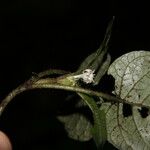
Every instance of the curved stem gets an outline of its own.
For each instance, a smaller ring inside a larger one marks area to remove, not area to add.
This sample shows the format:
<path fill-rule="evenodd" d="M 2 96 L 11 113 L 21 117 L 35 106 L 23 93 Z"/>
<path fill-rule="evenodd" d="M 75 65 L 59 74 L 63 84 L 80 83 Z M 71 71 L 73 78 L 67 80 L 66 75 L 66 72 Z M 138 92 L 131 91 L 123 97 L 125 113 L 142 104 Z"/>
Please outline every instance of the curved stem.
<path fill-rule="evenodd" d="M 7 95 L 6 98 L 3 99 L 0 105 L 0 116 L 6 107 L 9 102 L 16 96 L 21 93 L 28 90 L 39 89 L 45 88 L 52 89 L 58 89 L 70 91 L 83 93 L 89 95 L 100 97 L 101 97 L 107 101 L 110 102 L 114 102 L 125 103 L 129 104 L 133 106 L 144 107 L 149 108 L 149 107 L 139 103 L 133 103 L 122 99 L 111 95 L 109 94 L 98 91 L 95 91 L 78 87 L 69 86 L 58 84 L 59 83 L 55 82 L 54 83 L 55 79 L 51 79 L 51 83 L 43 84 L 35 80 L 35 83 L 33 79 L 32 82 L 29 80 L 22 85 L 17 88 Z"/>
<path fill-rule="evenodd" d="M 33 76 L 23 84 L 19 86 L 11 92 L 4 98 L 0 104 L 0 117 L 5 108 L 11 100 L 19 94 L 27 90 L 32 89 L 31 86 L 42 78 L 46 76 L 52 75 L 54 74 L 58 74 L 60 75 L 70 73 L 68 72 L 63 70 L 54 69 L 50 69 L 46 70 L 37 74 L 35 72 L 35 75 Z M 50 80 L 53 81 L 55 81 L 55 79 Z"/>
<path fill-rule="evenodd" d="M 115 96 L 111 95 L 110 94 L 99 91 L 95 91 L 91 90 L 78 87 L 68 86 L 57 84 L 35 84 L 31 87 L 33 87 L 33 89 L 44 88 L 54 89 L 58 89 L 70 91 L 83 93 L 89 95 L 100 97 L 104 99 L 109 102 L 116 102 L 129 104 L 133 106 L 144 107 L 148 108 L 150 107 L 140 103 L 133 103 L 120 98 Z"/>
<path fill-rule="evenodd" d="M 10 101 L 15 97 L 21 93 L 27 90 L 27 88 L 23 86 L 20 87 L 19 85 L 19 87 L 15 89 L 5 97 L 2 101 L 0 105 L 0 117 L 2 113 Z"/>

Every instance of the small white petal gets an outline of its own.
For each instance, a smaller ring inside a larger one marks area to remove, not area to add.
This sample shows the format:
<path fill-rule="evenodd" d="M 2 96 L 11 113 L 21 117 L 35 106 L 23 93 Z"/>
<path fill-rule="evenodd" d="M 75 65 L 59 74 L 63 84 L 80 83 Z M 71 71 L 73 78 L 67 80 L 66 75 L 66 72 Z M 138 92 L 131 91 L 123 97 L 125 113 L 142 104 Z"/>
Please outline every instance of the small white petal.
<path fill-rule="evenodd" d="M 82 73 L 83 74 L 76 75 L 72 77 L 76 80 L 82 79 L 83 81 L 84 82 L 88 84 L 90 83 L 94 83 L 94 77 L 95 75 L 93 70 L 89 69 L 85 69 Z"/>

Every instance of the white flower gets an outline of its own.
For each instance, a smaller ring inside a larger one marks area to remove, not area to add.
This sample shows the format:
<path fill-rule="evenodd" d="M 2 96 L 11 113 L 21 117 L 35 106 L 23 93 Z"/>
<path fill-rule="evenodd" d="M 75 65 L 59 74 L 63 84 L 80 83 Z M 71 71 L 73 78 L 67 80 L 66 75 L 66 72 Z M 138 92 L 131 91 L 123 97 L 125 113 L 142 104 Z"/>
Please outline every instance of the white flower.
<path fill-rule="evenodd" d="M 82 79 L 83 81 L 84 82 L 88 84 L 90 83 L 94 83 L 94 79 L 95 73 L 94 75 L 94 70 L 89 69 L 85 69 L 82 73 L 83 74 L 76 75 L 72 77 L 76 80 Z"/>

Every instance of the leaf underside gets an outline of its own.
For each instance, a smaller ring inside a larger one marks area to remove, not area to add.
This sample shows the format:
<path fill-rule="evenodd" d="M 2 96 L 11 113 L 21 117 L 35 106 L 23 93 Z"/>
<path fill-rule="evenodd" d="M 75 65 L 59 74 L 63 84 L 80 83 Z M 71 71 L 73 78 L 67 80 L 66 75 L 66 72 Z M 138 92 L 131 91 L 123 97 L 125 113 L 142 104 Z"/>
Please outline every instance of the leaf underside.
<path fill-rule="evenodd" d="M 115 79 L 115 91 L 112 92 L 122 99 L 123 99 L 134 104 L 138 104 L 143 105 L 149 107 L 150 105 L 150 52 L 146 51 L 133 51 L 122 56 L 113 62 L 108 71 L 108 74 L 111 74 Z M 106 115 L 106 119 L 107 131 L 108 141 L 114 145 L 116 147 L 121 150 L 149 150 L 150 148 L 150 115 L 147 115 L 149 116 L 143 118 L 139 111 L 141 108 L 136 106 L 132 106 L 132 115 L 125 117 L 123 114 L 123 104 L 121 104 L 117 103 L 112 105 L 109 103 L 104 103 L 101 108 L 101 109 L 105 110 Z"/>
<path fill-rule="evenodd" d="M 75 113 L 71 113 L 73 114 L 63 116 L 59 116 L 57 117 L 59 121 L 60 121 L 65 124 L 64 125 L 64 126 L 67 132 L 69 137 L 75 140 L 83 141 L 87 141 L 91 139 L 92 137 L 92 133 L 91 135 L 90 129 L 92 128 L 92 124 L 91 123 L 85 115 L 81 113 L 77 112 Z M 78 101 L 75 107 L 77 109 L 79 109 L 85 106 L 86 105 L 83 101 L 79 100 L 81 101 Z"/>

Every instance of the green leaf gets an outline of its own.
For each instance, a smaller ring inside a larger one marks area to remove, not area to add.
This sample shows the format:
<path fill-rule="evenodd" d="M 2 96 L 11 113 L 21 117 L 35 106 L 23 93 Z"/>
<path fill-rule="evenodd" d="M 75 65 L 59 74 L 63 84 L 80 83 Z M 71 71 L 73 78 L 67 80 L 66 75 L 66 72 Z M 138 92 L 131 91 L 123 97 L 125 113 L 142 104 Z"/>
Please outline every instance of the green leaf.
<path fill-rule="evenodd" d="M 83 141 L 87 141 L 91 139 L 92 137 L 92 135 L 90 131 L 92 127 L 92 125 L 90 121 L 88 119 L 83 113 L 79 112 L 74 112 L 76 113 L 71 113 L 73 114 L 59 116 L 57 117 L 59 121 L 60 121 L 65 124 L 64 125 L 64 126 L 67 132 L 69 137 L 75 140 Z M 81 100 L 76 104 L 75 108 L 77 109 L 81 109 L 79 108 L 85 107 L 86 104 L 82 101 Z"/>
<path fill-rule="evenodd" d="M 85 102 L 89 107 L 91 110 L 93 114 L 94 122 L 94 124 L 92 128 L 92 132 L 93 138 L 95 142 L 98 149 L 101 148 L 102 148 L 105 143 L 107 139 L 106 124 L 105 116 L 105 112 L 104 111 L 99 109 L 94 99 L 94 98 L 91 97 L 85 94 L 79 93 L 78 94 Z"/>
<path fill-rule="evenodd" d="M 103 75 L 105 74 L 108 69 L 111 59 L 109 54 L 107 54 L 108 46 L 110 39 L 114 18 L 114 16 L 110 22 L 109 22 L 106 32 L 104 39 L 102 43 L 98 49 L 97 50 L 97 51 L 88 56 L 81 64 L 77 71 L 76 70 L 76 74 L 78 74 L 82 73 L 82 71 L 86 69 L 90 69 L 95 70 L 96 75 L 95 78 L 95 85 L 98 84 Z M 104 56 L 106 55 L 106 60 Z"/>
<path fill-rule="evenodd" d="M 140 112 L 141 108 L 133 105 L 145 106 L 150 107 L 150 52 L 146 51 L 135 51 L 126 54 L 120 57 L 112 63 L 107 73 L 110 74 L 115 78 L 115 91 L 113 92 L 116 96 L 121 98 L 133 104 L 132 107 L 132 113 L 129 117 L 123 115 L 123 104 L 118 103 L 114 104 L 104 103 L 100 109 L 105 110 L 106 116 L 107 131 L 108 141 L 121 150 L 127 150 L 125 149 L 136 150 L 150 150 L 150 117 L 149 115 L 143 118 Z"/>
<path fill-rule="evenodd" d="M 68 136 L 69 137 L 75 140 L 84 141 L 89 141 L 92 137 L 92 135 L 90 131 L 92 125 L 91 124 L 89 120 L 87 120 L 87 118 L 83 115 L 79 113 L 74 113 L 76 114 L 73 114 L 65 116 L 59 116 L 57 117 L 59 121 L 62 121 L 60 122 L 64 123 L 65 128 L 66 132 L 67 130 Z"/>
<path fill-rule="evenodd" d="M 107 139 L 106 124 L 105 116 L 105 112 L 104 111 L 99 109 L 94 99 L 94 98 L 91 97 L 85 94 L 79 93 L 77 94 L 85 101 L 80 101 L 76 104 L 76 108 L 80 108 L 83 107 L 88 106 L 92 112 L 94 121 L 94 125 L 92 125 L 90 121 L 81 113 L 75 113 L 65 116 L 58 116 L 57 118 L 63 123 L 64 123 L 65 128 L 67 131 L 69 137 L 73 139 L 83 141 L 87 141 L 93 138 L 97 146 L 97 148 L 102 148 Z"/>

